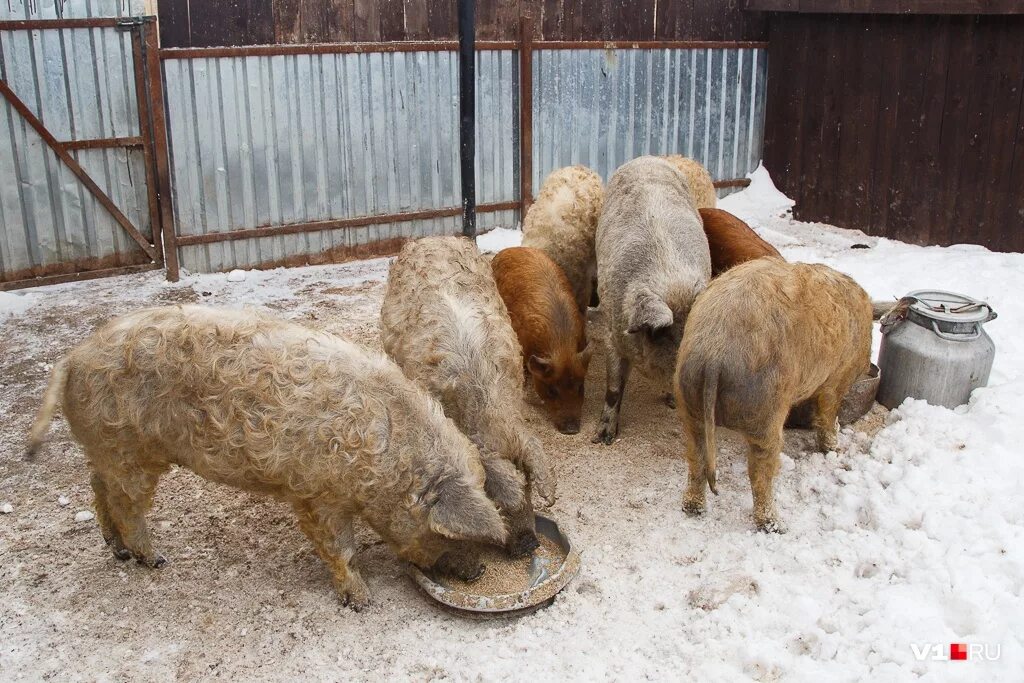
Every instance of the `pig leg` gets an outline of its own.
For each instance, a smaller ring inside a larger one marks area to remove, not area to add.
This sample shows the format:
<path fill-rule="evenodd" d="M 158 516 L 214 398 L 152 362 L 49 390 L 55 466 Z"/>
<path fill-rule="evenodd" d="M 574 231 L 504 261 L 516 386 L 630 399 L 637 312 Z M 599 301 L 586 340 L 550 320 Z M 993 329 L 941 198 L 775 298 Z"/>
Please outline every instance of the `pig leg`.
<path fill-rule="evenodd" d="M 706 511 L 706 496 L 707 482 L 705 469 L 706 465 L 703 455 L 697 448 L 696 439 L 704 439 L 703 425 L 699 423 L 690 428 L 689 424 L 685 429 L 686 438 L 685 449 L 685 455 L 688 465 L 688 487 L 684 496 L 683 511 L 690 515 L 700 515 Z"/>
<path fill-rule="evenodd" d="M 602 414 L 599 431 L 592 441 L 609 445 L 613 442 L 619 431 L 619 416 L 625 387 L 631 368 L 630 361 L 622 356 L 610 345 L 607 356 L 607 381 L 605 403 Z"/>
<path fill-rule="evenodd" d="M 351 566 L 350 562 L 356 551 L 356 546 L 352 518 L 348 513 L 321 503 L 306 501 L 295 505 L 300 527 L 313 544 L 319 556 L 331 571 L 335 586 L 343 603 L 357 611 L 369 605 L 369 590 L 359 573 Z"/>
<path fill-rule="evenodd" d="M 508 513 L 506 524 L 509 531 L 506 550 L 510 557 L 521 557 L 529 555 L 539 546 L 535 528 L 535 515 L 532 503 L 532 487 L 528 480 L 525 486 L 525 504 L 517 511 Z"/>
<path fill-rule="evenodd" d="M 821 389 L 814 399 L 815 410 L 812 423 L 816 436 L 818 450 L 824 453 L 836 450 L 837 446 L 837 420 L 844 392 L 839 392 L 834 388 L 830 387 Z"/>
<path fill-rule="evenodd" d="M 100 488 L 105 492 L 105 505 L 97 505 L 97 511 L 102 529 L 105 523 L 111 526 L 111 544 L 116 557 L 122 558 L 125 550 L 140 563 L 153 568 L 159 568 L 166 564 L 166 558 L 154 550 L 145 517 L 146 513 L 151 507 L 157 483 L 163 470 L 124 469 L 114 472 L 95 473 L 100 480 Z"/>
<path fill-rule="evenodd" d="M 762 440 L 748 436 L 748 442 L 750 449 L 748 456 L 748 470 L 753 496 L 753 514 L 758 530 L 781 533 L 785 530 L 777 515 L 774 502 L 773 484 L 780 466 L 780 456 L 783 440 L 781 426 Z"/>
<path fill-rule="evenodd" d="M 111 515 L 106 482 L 96 471 L 91 474 L 91 485 L 94 491 L 96 516 L 104 541 L 111 549 L 115 557 L 119 560 L 128 560 L 131 556 L 130 551 L 126 548 L 119 531 L 114 523 Z"/>

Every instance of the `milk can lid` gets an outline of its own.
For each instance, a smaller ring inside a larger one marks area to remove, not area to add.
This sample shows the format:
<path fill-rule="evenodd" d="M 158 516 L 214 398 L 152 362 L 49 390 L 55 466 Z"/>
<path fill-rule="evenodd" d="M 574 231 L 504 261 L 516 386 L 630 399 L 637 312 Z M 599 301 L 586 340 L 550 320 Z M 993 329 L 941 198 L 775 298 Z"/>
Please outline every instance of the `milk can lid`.
<path fill-rule="evenodd" d="M 916 299 L 911 305 L 911 309 L 922 316 L 939 321 L 958 323 L 982 323 L 993 319 L 995 315 L 990 306 L 985 302 L 965 295 L 939 290 L 916 290 L 907 295 Z"/>

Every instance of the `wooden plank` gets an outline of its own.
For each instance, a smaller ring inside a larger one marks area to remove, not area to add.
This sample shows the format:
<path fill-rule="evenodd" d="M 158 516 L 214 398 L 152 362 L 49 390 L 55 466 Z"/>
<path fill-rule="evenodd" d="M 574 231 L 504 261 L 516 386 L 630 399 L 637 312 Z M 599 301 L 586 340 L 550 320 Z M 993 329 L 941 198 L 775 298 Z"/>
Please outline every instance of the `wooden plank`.
<path fill-rule="evenodd" d="M 427 7 L 428 0 L 404 0 L 404 5 L 406 36 L 406 40 L 421 40 L 429 38 L 428 13 Z"/>
<path fill-rule="evenodd" d="M 874 150 L 874 159 L 871 169 L 871 183 L 877 189 L 872 196 L 869 234 L 891 236 L 887 226 L 889 214 L 889 191 L 891 185 L 894 150 L 899 147 L 900 142 L 895 130 L 900 100 L 900 37 L 898 32 L 892 29 L 891 19 L 885 18 L 879 22 L 882 33 L 875 58 L 883 65 L 882 77 L 876 86 L 881 94 L 875 118 L 875 128 L 878 133 Z"/>
<path fill-rule="evenodd" d="M 888 236 L 898 235 L 901 240 L 921 244 L 927 239 L 927 233 L 914 221 L 917 203 L 926 201 L 915 188 L 917 175 L 926 163 L 927 150 L 922 135 L 922 120 L 927 113 L 922 107 L 929 66 L 929 31 L 933 30 L 935 17 L 915 17 L 906 19 L 893 19 L 892 31 L 899 43 L 896 60 L 901 65 L 897 91 L 899 100 L 895 124 L 895 146 L 886 151 L 892 157 L 892 174 L 889 186 L 887 219 L 885 225 Z"/>
<path fill-rule="evenodd" d="M 325 0 L 298 0 L 298 34 L 299 40 L 304 43 L 330 42 L 333 38 L 329 35 L 327 23 L 327 4 Z"/>
<path fill-rule="evenodd" d="M 36 132 L 48 146 L 89 191 L 111 216 L 145 252 L 154 262 L 160 259 L 155 249 L 129 220 L 104 191 L 100 188 L 35 115 L 10 88 L 5 80 L 0 80 L 0 93 L 18 113 Z"/>
<path fill-rule="evenodd" d="M 1024 193 L 1019 189 L 1024 187 L 1024 74 L 1021 74 L 1021 82 L 1018 86 L 1023 94 L 1018 113 L 1018 122 L 1013 146 L 1014 152 L 1011 171 L 1009 179 L 1009 198 L 1006 209 L 1006 228 L 1007 237 L 1005 242 L 1007 249 L 1019 252 L 1024 251 Z"/>
<path fill-rule="evenodd" d="M 323 0 L 325 13 L 324 22 L 327 39 L 333 42 L 347 42 L 353 40 L 353 24 L 354 0 Z"/>
<path fill-rule="evenodd" d="M 859 55 L 872 54 L 878 39 L 878 28 L 872 17 L 858 17 L 852 25 L 844 25 L 838 39 L 843 44 L 844 66 L 844 79 L 839 106 L 841 128 L 838 155 L 834 162 L 836 173 L 835 215 L 840 226 L 868 231 L 869 199 L 871 191 L 870 174 L 875 132 L 872 115 L 877 111 L 879 92 L 874 85 L 881 76 L 882 65 L 875 60 L 863 59 Z"/>
<path fill-rule="evenodd" d="M 353 18 L 353 38 L 357 41 L 381 41 L 379 10 L 379 0 L 355 0 Z"/>
<path fill-rule="evenodd" d="M 404 0 L 378 0 L 379 6 L 379 21 L 380 41 L 398 41 L 406 39 L 404 12 Z"/>
<path fill-rule="evenodd" d="M 971 17 L 954 17 L 949 20 L 951 34 L 954 38 L 951 43 L 943 107 L 943 124 L 940 134 L 937 161 L 940 171 L 940 177 L 934 190 L 937 195 L 934 199 L 938 220 L 942 223 L 947 242 L 960 242 L 967 238 L 964 228 L 961 197 L 961 165 L 968 150 L 968 141 L 965 133 L 969 115 L 968 105 L 971 98 L 971 90 L 974 85 L 974 70 L 971 66 L 976 48 L 974 34 L 975 19 Z"/>
<path fill-rule="evenodd" d="M 925 75 L 922 99 L 919 114 L 920 129 L 917 144 L 921 155 L 909 183 L 909 194 L 912 198 L 910 212 L 910 217 L 918 242 L 922 244 L 944 243 L 943 233 L 949 233 L 948 217 L 940 215 L 937 210 L 935 198 L 935 189 L 942 181 L 942 171 L 939 164 L 940 139 L 944 123 L 944 104 L 950 64 L 950 17 L 914 17 L 921 30 L 917 35 L 920 50 L 929 52 L 928 68 Z"/>
<path fill-rule="evenodd" d="M 606 2 L 609 20 L 608 37 L 619 40 L 648 40 L 654 35 L 655 7 L 655 0 L 634 0 L 630 2 Z"/>
<path fill-rule="evenodd" d="M 215 3 L 190 1 L 188 6 L 191 38 L 191 46 L 229 46 L 250 44 L 248 40 L 249 31 L 247 23 L 248 19 L 248 8 L 246 2 L 223 3 Z"/>
<path fill-rule="evenodd" d="M 1024 4 L 1016 0 L 744 0 L 744 8 L 749 10 L 808 13 L 832 13 L 911 14 L 938 15 L 955 14 L 982 15 L 986 14 L 1017 15 L 1024 14 Z"/>
<path fill-rule="evenodd" d="M 273 0 L 273 14 L 275 42 L 279 44 L 289 44 L 301 42 L 300 34 L 299 11 L 300 0 Z"/>
<path fill-rule="evenodd" d="M 247 6 L 247 21 L 245 39 L 245 44 L 271 44 L 275 41 L 274 23 L 273 0 L 244 0 Z"/>
<path fill-rule="evenodd" d="M 838 155 L 840 127 L 838 117 L 838 92 L 841 87 L 842 72 L 841 57 L 837 48 L 837 40 L 840 30 L 836 17 L 806 17 L 804 41 L 816 41 L 827 48 L 809 59 L 805 66 L 807 86 L 805 92 L 804 115 L 806 122 L 805 137 L 808 141 L 801 159 L 803 211 L 807 211 L 816 220 L 827 222 L 834 220 L 835 183 L 835 161 Z"/>
<path fill-rule="evenodd" d="M 458 36 L 457 25 L 456 0 L 429 0 L 427 7 L 429 38 L 437 40 L 456 40 Z"/>
<path fill-rule="evenodd" d="M 985 84 L 977 101 L 971 107 L 981 107 L 986 111 L 981 123 L 984 127 L 977 139 L 977 180 L 974 210 L 974 225 L 977 233 L 975 242 L 1000 250 L 1012 248 L 1014 232 L 1019 233 L 1022 223 L 1007 223 L 1006 206 L 1011 203 L 1013 194 L 1024 193 L 1024 186 L 1011 187 L 1008 181 L 1013 172 L 1013 145 L 1009 142 L 1015 140 L 1021 101 L 1021 75 L 1024 71 L 1024 42 L 1021 38 L 1024 22 L 999 17 L 983 16 L 978 19 L 977 31 L 985 51 L 983 58 L 984 75 L 981 79 Z"/>
<path fill-rule="evenodd" d="M 161 0 L 157 5 L 159 27 L 161 43 L 167 47 L 192 47 L 189 19 L 188 6 L 189 0 Z"/>
<path fill-rule="evenodd" d="M 804 120 L 802 109 L 807 84 L 804 69 L 811 46 L 805 38 L 804 17 L 778 17 L 771 23 L 769 37 L 767 87 L 766 95 L 764 157 L 765 164 L 779 188 L 788 196 L 797 201 L 798 207 L 802 204 L 801 153 L 804 142 Z"/>

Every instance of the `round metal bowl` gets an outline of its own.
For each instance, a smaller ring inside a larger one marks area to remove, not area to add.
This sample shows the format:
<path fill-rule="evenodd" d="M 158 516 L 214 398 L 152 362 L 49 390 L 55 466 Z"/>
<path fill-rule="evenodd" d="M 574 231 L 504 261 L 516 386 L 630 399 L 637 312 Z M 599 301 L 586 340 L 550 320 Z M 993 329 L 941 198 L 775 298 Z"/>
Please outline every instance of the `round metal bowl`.
<path fill-rule="evenodd" d="M 853 423 L 866 414 L 871 408 L 876 397 L 880 381 L 880 371 L 877 365 L 872 363 L 867 373 L 863 374 L 850 388 L 845 395 L 842 401 L 838 417 L 840 424 L 844 426 Z M 785 424 L 786 428 L 803 428 L 807 429 L 812 427 L 813 407 L 810 401 L 806 401 L 792 408 Z"/>
<path fill-rule="evenodd" d="M 536 515 L 536 532 L 553 541 L 566 555 L 559 566 L 553 568 L 549 561 L 534 557 L 530 566 L 530 587 L 517 593 L 485 596 L 477 595 L 452 587 L 444 576 L 435 576 L 430 572 L 425 572 L 410 564 L 408 570 L 415 582 L 428 596 L 456 612 L 469 616 L 513 616 L 528 613 L 552 603 L 556 595 L 579 573 L 580 561 L 578 554 L 554 521 L 541 515 Z"/>

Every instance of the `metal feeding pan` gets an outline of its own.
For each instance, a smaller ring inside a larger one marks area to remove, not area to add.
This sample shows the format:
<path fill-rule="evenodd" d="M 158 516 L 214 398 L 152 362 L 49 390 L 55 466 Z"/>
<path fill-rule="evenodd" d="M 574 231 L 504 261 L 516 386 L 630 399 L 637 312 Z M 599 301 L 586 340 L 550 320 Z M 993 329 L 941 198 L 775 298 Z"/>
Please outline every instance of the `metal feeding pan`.
<path fill-rule="evenodd" d="M 880 379 L 880 372 L 877 365 L 871 364 L 868 372 L 862 375 L 851 386 L 843 398 L 838 417 L 840 424 L 845 426 L 856 421 L 867 413 L 871 408 L 877 395 Z M 785 424 L 786 428 L 803 428 L 808 429 L 812 427 L 813 407 L 810 401 L 806 401 L 792 408 Z"/>
<path fill-rule="evenodd" d="M 409 564 L 409 573 L 420 588 L 432 599 L 465 616 L 515 616 L 531 612 L 551 604 L 555 596 L 578 574 L 580 566 L 579 555 L 554 521 L 541 515 L 535 515 L 536 533 L 544 536 L 560 549 L 564 556 L 560 562 L 535 556 L 530 560 L 528 584 L 519 592 L 495 595 L 476 595 L 471 592 L 473 583 L 466 585 L 443 576 L 436 576 L 431 572 L 425 572 Z"/>

